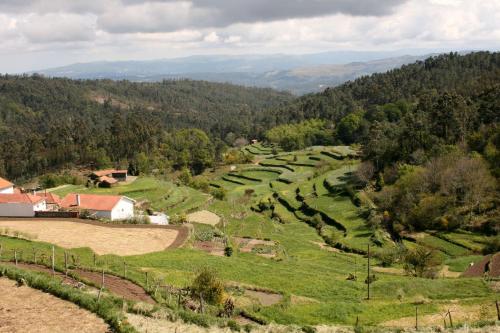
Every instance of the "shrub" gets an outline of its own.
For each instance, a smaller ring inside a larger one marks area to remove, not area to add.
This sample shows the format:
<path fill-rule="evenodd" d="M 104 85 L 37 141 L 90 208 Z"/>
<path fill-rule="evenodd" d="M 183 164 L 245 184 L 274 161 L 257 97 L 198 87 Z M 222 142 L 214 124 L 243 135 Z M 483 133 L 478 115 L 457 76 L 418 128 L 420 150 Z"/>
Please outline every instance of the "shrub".
<path fill-rule="evenodd" d="M 224 252 L 225 256 L 230 257 L 232 256 L 233 252 L 233 248 L 231 246 L 227 246 L 226 248 L 225 246 Z"/>
<path fill-rule="evenodd" d="M 488 240 L 483 250 L 483 253 L 486 254 L 490 254 L 495 253 L 500 251 L 500 236 L 495 236 Z"/>
<path fill-rule="evenodd" d="M 403 258 L 404 268 L 407 273 L 413 276 L 422 277 L 433 277 L 437 270 L 436 268 L 441 264 L 441 259 L 436 251 L 422 246 L 417 246 L 416 248 L 407 250 Z"/>
<path fill-rule="evenodd" d="M 234 320 L 230 320 L 227 322 L 227 326 L 233 331 L 239 332 L 241 329 L 240 325 L 235 321 Z"/>
<path fill-rule="evenodd" d="M 222 282 L 215 271 L 209 268 L 203 268 L 198 274 L 191 286 L 191 293 L 193 297 L 198 298 L 202 296 L 205 301 L 210 304 L 215 305 L 219 305 L 222 303 L 224 291 L 224 287 Z"/>
<path fill-rule="evenodd" d="M 317 332 L 316 328 L 312 327 L 313 326 L 306 325 L 301 328 L 302 332 L 307 333 L 315 333 Z"/>
<path fill-rule="evenodd" d="M 223 187 L 219 188 L 212 189 L 211 193 L 216 199 L 221 200 L 225 200 L 227 196 L 227 192 Z"/>
<path fill-rule="evenodd" d="M 123 223 L 128 224 L 133 224 L 137 225 L 144 224 L 151 224 L 151 221 L 149 217 L 144 215 L 139 215 L 141 216 L 135 216 L 131 218 L 124 220 Z"/>

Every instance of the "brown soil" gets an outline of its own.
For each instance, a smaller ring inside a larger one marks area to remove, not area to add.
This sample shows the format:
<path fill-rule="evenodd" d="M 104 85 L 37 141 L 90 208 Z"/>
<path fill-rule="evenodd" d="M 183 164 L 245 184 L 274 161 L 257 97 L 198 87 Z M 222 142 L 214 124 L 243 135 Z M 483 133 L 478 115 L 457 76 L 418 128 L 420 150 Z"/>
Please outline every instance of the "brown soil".
<path fill-rule="evenodd" d="M 222 243 L 209 241 L 196 241 L 194 247 L 195 245 L 195 248 L 216 256 L 224 256 L 224 246 Z"/>
<path fill-rule="evenodd" d="M 484 257 L 481 261 L 469 267 L 462 275 L 464 277 L 483 277 L 486 269 L 486 267 L 490 261 L 491 257 L 491 255 L 489 255 Z"/>
<path fill-rule="evenodd" d="M 32 332 L 71 333 L 73 332 L 78 333 L 100 333 L 111 332 L 108 326 L 102 319 L 72 303 L 57 298 L 49 294 L 25 286 L 17 287 L 15 282 L 4 278 L 0 278 L 0 316 L 0 333 L 28 333 Z"/>
<path fill-rule="evenodd" d="M 341 251 L 328 245 L 325 243 L 311 241 L 311 243 L 312 243 L 319 246 L 322 250 L 325 250 L 331 252 L 341 252 Z"/>
<path fill-rule="evenodd" d="M 443 317 L 448 310 L 450 310 L 454 324 L 465 323 L 465 322 L 470 323 L 483 319 L 488 319 L 495 318 L 496 314 L 494 307 L 489 304 L 482 307 L 479 305 L 464 305 L 456 304 L 449 306 L 442 306 L 439 313 L 427 315 L 419 316 L 419 324 L 423 327 L 444 327 L 444 322 Z M 415 323 L 415 316 L 410 317 L 406 317 L 395 320 L 388 321 L 381 324 L 381 326 L 392 327 L 400 327 L 404 328 L 409 327 L 414 327 Z"/>
<path fill-rule="evenodd" d="M 105 289 L 116 295 L 123 297 L 128 300 L 144 302 L 154 304 L 155 302 L 151 296 L 140 286 L 128 280 L 109 274 L 105 274 L 104 283 Z M 72 275 L 74 275 L 97 286 L 100 286 L 102 281 L 102 273 L 83 270 L 84 269 L 75 269 L 70 271 Z M 29 264 L 23 263 L 19 263 L 17 267 L 23 269 L 32 270 L 45 273 L 52 274 L 52 270 L 50 268 L 40 265 Z M 78 281 L 70 277 L 65 277 L 64 273 L 56 272 L 55 275 L 59 278 L 63 279 L 64 282 L 75 286 L 78 285 Z"/>
<path fill-rule="evenodd" d="M 245 290 L 245 295 L 251 298 L 254 298 L 259 301 L 260 304 L 264 306 L 271 306 L 278 303 L 282 300 L 283 296 L 280 294 L 265 292 L 262 291 L 248 290 L 249 289 Z"/>
<path fill-rule="evenodd" d="M 496 253 L 491 259 L 490 261 L 489 272 L 489 276 L 492 277 L 500 277 L 500 253 Z"/>
<path fill-rule="evenodd" d="M 32 235 L 38 240 L 52 243 L 65 248 L 75 248 L 88 247 L 100 255 L 108 254 L 125 255 L 135 255 L 161 251 L 167 248 L 173 248 L 181 246 L 187 238 L 189 233 L 187 229 L 182 227 L 169 227 L 157 228 L 147 225 L 140 226 L 136 225 L 124 225 L 106 224 L 95 222 L 87 222 L 71 220 L 17 219 L 5 219 L 0 222 L 0 228 L 7 228 Z"/>
<path fill-rule="evenodd" d="M 255 239 L 252 239 L 236 237 L 233 239 L 239 248 L 240 252 L 247 253 L 252 253 L 254 248 L 255 248 L 261 245 L 268 246 L 276 246 L 275 242 L 271 241 L 267 241 Z M 273 258 L 277 255 L 274 251 L 271 253 L 256 253 L 257 255 L 268 258 Z"/>

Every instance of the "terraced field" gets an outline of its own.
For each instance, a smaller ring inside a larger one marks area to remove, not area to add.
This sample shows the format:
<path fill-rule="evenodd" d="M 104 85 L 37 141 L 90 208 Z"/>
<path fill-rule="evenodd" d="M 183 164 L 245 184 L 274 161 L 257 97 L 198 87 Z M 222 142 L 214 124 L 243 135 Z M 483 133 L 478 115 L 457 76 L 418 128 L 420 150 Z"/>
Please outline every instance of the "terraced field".
<path fill-rule="evenodd" d="M 217 226 L 194 223 L 193 236 L 183 248 L 132 256 L 107 255 L 98 257 L 99 266 L 118 275 L 122 274 L 126 262 L 127 278 L 143 286 L 150 281 L 161 281 L 174 288 L 189 286 L 200 267 L 212 267 L 228 285 L 246 286 L 280 296 L 278 303 L 266 305 L 238 304 L 237 309 L 262 322 L 304 325 L 334 324 L 354 325 L 359 317 L 364 325 L 378 325 L 384 323 L 398 323 L 398 319 L 412 317 L 415 311 L 415 303 L 425 301 L 418 307 L 421 315 L 439 315 L 441 310 L 450 306 L 491 306 L 499 294 L 481 279 L 457 278 L 451 274 L 432 280 L 405 276 L 401 264 L 397 263 L 387 270 L 377 270 L 370 301 L 366 300 L 366 286 L 365 281 L 367 265 L 366 250 L 368 244 L 372 245 L 375 253 L 394 245 L 388 237 L 384 242 L 367 226 L 357 202 L 356 186 L 351 175 L 357 168 L 356 152 L 348 147 L 314 147 L 301 151 L 284 153 L 258 144 L 242 148 L 254 151 L 255 162 L 245 165 L 237 165 L 231 172 L 229 166 L 202 175 L 210 180 L 212 187 L 223 187 L 228 194 L 225 200 L 208 200 L 209 196 L 191 188 L 152 178 L 140 178 L 134 183 L 109 189 L 89 189 L 71 186 L 57 190 L 59 194 L 66 192 L 87 191 L 94 193 L 118 193 L 149 202 L 154 208 L 163 209 L 169 214 L 173 212 L 186 213 L 196 208 L 217 214 L 222 220 Z M 445 268 L 451 272 L 463 272 L 471 263 L 483 258 L 476 253 L 482 249 L 485 238 L 474 234 L 459 232 L 415 234 L 402 241 L 409 249 L 420 244 L 438 250 L 444 259 Z M 25 259 L 35 247 L 46 256 L 51 250 L 51 244 L 0 236 L 4 259 L 11 259 L 16 249 Z M 93 265 L 94 253 L 88 248 L 68 250 L 56 247 L 58 267 L 63 266 L 63 249 L 78 258 L 82 265 L 89 267 Z M 234 251 L 231 257 L 223 257 L 224 243 L 214 239 L 203 242 L 204 248 L 198 246 L 197 234 L 223 236 Z M 189 315 L 218 326 L 220 319 L 198 318 L 196 312 Z M 247 244 L 258 244 L 254 248 L 242 250 L 241 239 Z M 379 265 L 378 259 L 372 257 L 372 265 Z M 170 304 L 176 310 L 177 304 Z"/>

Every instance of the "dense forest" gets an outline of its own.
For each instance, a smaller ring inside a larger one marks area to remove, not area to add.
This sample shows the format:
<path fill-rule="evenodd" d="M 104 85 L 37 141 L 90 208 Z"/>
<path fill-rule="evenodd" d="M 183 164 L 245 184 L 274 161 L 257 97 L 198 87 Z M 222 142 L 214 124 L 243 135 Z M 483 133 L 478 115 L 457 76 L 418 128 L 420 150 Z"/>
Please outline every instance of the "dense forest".
<path fill-rule="evenodd" d="M 357 175 L 361 183 L 372 189 L 369 194 L 379 209 L 368 216 L 373 226 L 384 226 L 397 236 L 406 230 L 441 229 L 460 227 L 480 228 L 487 232 L 497 232 L 500 227 L 498 182 L 500 178 L 500 53 L 477 52 L 464 55 L 450 54 L 433 57 L 386 73 L 367 76 L 335 88 L 293 99 L 291 95 L 267 89 L 254 89 L 222 84 L 184 80 L 149 83 L 114 82 L 105 80 L 83 81 L 44 78 L 39 76 L 0 76 L 0 175 L 12 179 L 25 179 L 64 167 L 83 166 L 98 168 L 108 166 L 130 167 L 135 173 L 155 170 L 185 169 L 196 175 L 220 160 L 227 147 L 254 138 L 265 139 L 287 150 L 294 150 L 317 144 L 358 144 L 362 151 L 363 161 Z"/>
<path fill-rule="evenodd" d="M 369 219 L 374 227 L 384 226 L 397 236 L 408 230 L 449 229 L 463 227 L 497 233 L 500 228 L 499 190 L 500 164 L 500 53 L 479 52 L 462 56 L 455 54 L 438 56 L 385 73 L 364 77 L 318 94 L 305 96 L 266 115 L 280 121 L 298 123 L 278 126 L 267 133 L 267 139 L 286 147 L 300 148 L 311 144 L 322 144 L 328 136 L 335 143 L 360 144 L 364 161 L 358 172 L 358 178 L 366 185 L 374 188 L 369 194 L 378 207 L 378 212 L 371 211 Z M 323 119 L 314 129 L 310 126 L 313 118 Z"/>
<path fill-rule="evenodd" d="M 268 126 L 254 121 L 259 113 L 291 100 L 291 95 L 267 89 L 247 88 L 226 84 L 184 80 L 155 83 L 133 83 L 126 81 L 117 82 L 104 80 L 82 81 L 63 79 L 50 79 L 36 75 L 32 76 L 0 76 L 0 176 L 21 180 L 63 167 L 80 166 L 102 167 L 116 165 L 127 167 L 129 160 L 141 165 L 150 164 L 150 168 L 189 167 L 196 173 L 212 163 L 226 145 L 231 144 L 239 137 L 251 137 L 261 135 Z"/>

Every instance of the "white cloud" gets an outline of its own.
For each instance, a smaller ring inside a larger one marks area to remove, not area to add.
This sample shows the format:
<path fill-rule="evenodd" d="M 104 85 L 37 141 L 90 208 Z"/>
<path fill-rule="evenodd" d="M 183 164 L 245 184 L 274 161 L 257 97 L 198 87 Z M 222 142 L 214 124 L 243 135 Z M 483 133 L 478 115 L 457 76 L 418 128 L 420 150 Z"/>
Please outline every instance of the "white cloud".
<path fill-rule="evenodd" d="M 216 43 L 220 42 L 221 39 L 220 38 L 216 32 L 212 32 L 210 33 L 204 37 L 203 41 L 205 42 L 212 43 Z"/>
<path fill-rule="evenodd" d="M 131 0 L 0 0 L 0 71 L 19 70 L 29 57 L 41 61 L 39 68 L 51 65 L 60 59 L 61 63 L 98 60 L 162 58 L 195 54 L 230 53 L 298 53 L 340 50 L 443 49 L 449 50 L 466 49 L 500 49 L 500 0 L 390 0 L 386 1 L 314 0 L 153 0 L 149 1 Z M 39 58 L 40 52 L 47 56 Z M 290 5 L 283 6 L 284 1 Z"/>
<path fill-rule="evenodd" d="M 34 14 L 30 14 L 21 18 L 17 23 L 17 27 L 20 33 L 32 43 L 70 42 L 92 41 L 96 36 L 95 25 L 95 17 L 91 15 L 83 15 L 64 13 L 51 13 L 42 15 Z"/>

